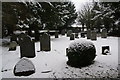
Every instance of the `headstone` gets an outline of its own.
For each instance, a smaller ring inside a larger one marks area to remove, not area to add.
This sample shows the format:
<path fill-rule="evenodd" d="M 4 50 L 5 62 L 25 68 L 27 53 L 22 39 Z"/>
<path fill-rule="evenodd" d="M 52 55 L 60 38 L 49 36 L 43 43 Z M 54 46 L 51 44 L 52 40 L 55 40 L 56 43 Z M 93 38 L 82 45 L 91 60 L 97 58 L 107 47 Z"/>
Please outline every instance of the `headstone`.
<path fill-rule="evenodd" d="M 97 40 L 97 34 L 95 30 L 91 31 L 91 40 Z"/>
<path fill-rule="evenodd" d="M 64 28 L 61 32 L 62 35 L 65 35 L 66 30 Z"/>
<path fill-rule="evenodd" d="M 101 37 L 103 38 L 107 38 L 107 29 L 103 28 L 102 30 Z"/>
<path fill-rule="evenodd" d="M 31 58 L 35 57 L 35 44 L 34 43 L 29 36 L 25 36 L 27 37 L 21 38 L 20 47 L 21 58 L 24 57 Z"/>
<path fill-rule="evenodd" d="M 78 35 L 78 33 L 75 33 L 75 38 L 79 38 Z"/>
<path fill-rule="evenodd" d="M 17 35 L 13 34 L 12 35 L 10 38 L 10 42 L 15 41 L 17 42 Z"/>
<path fill-rule="evenodd" d="M 81 32 L 81 37 L 84 38 L 85 38 L 85 32 Z"/>
<path fill-rule="evenodd" d="M 29 36 L 23 33 L 21 33 L 18 37 L 18 43 L 20 46 L 20 42 L 21 44 L 23 40 L 26 36 L 27 37 Z"/>
<path fill-rule="evenodd" d="M 55 32 L 55 38 L 58 38 L 58 34 L 59 36 L 58 32 Z"/>
<path fill-rule="evenodd" d="M 15 51 L 16 49 L 17 43 L 15 41 L 11 41 L 13 42 L 10 42 L 9 49 L 9 51 Z"/>
<path fill-rule="evenodd" d="M 28 76 L 34 73 L 35 73 L 35 67 L 33 63 L 28 59 L 24 57 L 25 58 L 23 58 L 19 61 L 17 63 L 14 68 L 14 71 L 13 72 L 15 76 Z"/>
<path fill-rule="evenodd" d="M 102 46 L 102 54 L 104 55 L 108 55 L 106 54 L 110 53 L 110 49 L 109 46 Z"/>
<path fill-rule="evenodd" d="M 74 34 L 71 34 L 70 36 L 70 40 L 74 40 L 75 37 Z"/>
<path fill-rule="evenodd" d="M 89 28 L 87 31 L 87 39 L 91 39 L 91 30 Z"/>
<path fill-rule="evenodd" d="M 72 35 L 72 30 L 68 30 L 67 33 L 67 37 L 70 37 L 71 33 Z"/>
<path fill-rule="evenodd" d="M 41 49 L 39 50 L 44 51 L 50 51 L 51 49 L 50 39 L 50 35 L 46 33 L 45 32 L 42 36 L 40 43 L 40 47 Z"/>

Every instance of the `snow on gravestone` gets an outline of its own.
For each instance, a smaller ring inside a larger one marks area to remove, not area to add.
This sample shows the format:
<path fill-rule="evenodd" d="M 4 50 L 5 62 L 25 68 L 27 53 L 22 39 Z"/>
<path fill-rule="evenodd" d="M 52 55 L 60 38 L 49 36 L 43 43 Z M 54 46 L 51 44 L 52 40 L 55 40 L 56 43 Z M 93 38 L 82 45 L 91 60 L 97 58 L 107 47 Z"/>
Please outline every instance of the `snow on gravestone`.
<path fill-rule="evenodd" d="M 15 76 L 28 76 L 34 73 L 35 73 L 35 68 L 32 62 L 28 59 L 24 57 L 19 61 L 17 61 L 19 62 L 15 65 L 14 70 L 13 72 Z"/>
<path fill-rule="evenodd" d="M 11 41 L 13 42 L 10 42 L 9 49 L 9 51 L 15 51 L 16 49 L 17 43 L 15 41 Z"/>
<path fill-rule="evenodd" d="M 29 36 L 25 35 L 23 35 L 25 36 L 20 38 L 20 43 L 19 41 L 20 45 L 21 58 L 24 57 L 31 58 L 35 57 L 35 44 L 34 43 Z"/>

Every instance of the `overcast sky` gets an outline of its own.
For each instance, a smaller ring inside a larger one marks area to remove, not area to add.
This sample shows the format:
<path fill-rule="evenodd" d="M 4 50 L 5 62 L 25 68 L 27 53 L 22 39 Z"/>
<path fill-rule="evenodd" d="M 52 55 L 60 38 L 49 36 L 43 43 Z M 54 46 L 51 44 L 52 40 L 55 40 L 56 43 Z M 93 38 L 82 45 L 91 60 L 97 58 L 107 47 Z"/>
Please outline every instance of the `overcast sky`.
<path fill-rule="evenodd" d="M 71 0 L 75 5 L 77 11 L 80 11 L 78 10 L 82 9 L 83 5 L 85 5 L 87 3 L 92 2 L 92 0 Z"/>

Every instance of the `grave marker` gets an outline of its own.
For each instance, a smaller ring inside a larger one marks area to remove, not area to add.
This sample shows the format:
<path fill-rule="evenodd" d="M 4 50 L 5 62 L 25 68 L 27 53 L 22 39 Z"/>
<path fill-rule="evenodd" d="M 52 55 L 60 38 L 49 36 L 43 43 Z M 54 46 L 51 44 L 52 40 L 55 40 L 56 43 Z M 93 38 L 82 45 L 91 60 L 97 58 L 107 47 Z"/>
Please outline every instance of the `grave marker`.
<path fill-rule="evenodd" d="M 50 51 L 51 49 L 50 39 L 50 35 L 46 33 L 44 33 L 41 38 L 40 43 L 40 50 L 43 51 Z"/>

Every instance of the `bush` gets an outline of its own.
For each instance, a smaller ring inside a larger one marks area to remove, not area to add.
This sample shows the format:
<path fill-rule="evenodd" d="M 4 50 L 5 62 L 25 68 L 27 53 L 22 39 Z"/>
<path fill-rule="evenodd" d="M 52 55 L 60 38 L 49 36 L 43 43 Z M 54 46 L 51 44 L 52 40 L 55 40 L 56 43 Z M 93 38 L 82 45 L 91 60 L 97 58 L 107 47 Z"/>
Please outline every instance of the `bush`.
<path fill-rule="evenodd" d="M 94 59 L 96 56 L 96 51 L 95 47 L 93 43 L 89 41 L 85 41 L 77 40 L 73 42 L 72 42 L 69 46 L 67 50 L 68 61 L 67 64 L 74 67 L 79 67 L 86 66 L 92 63 Z"/>

